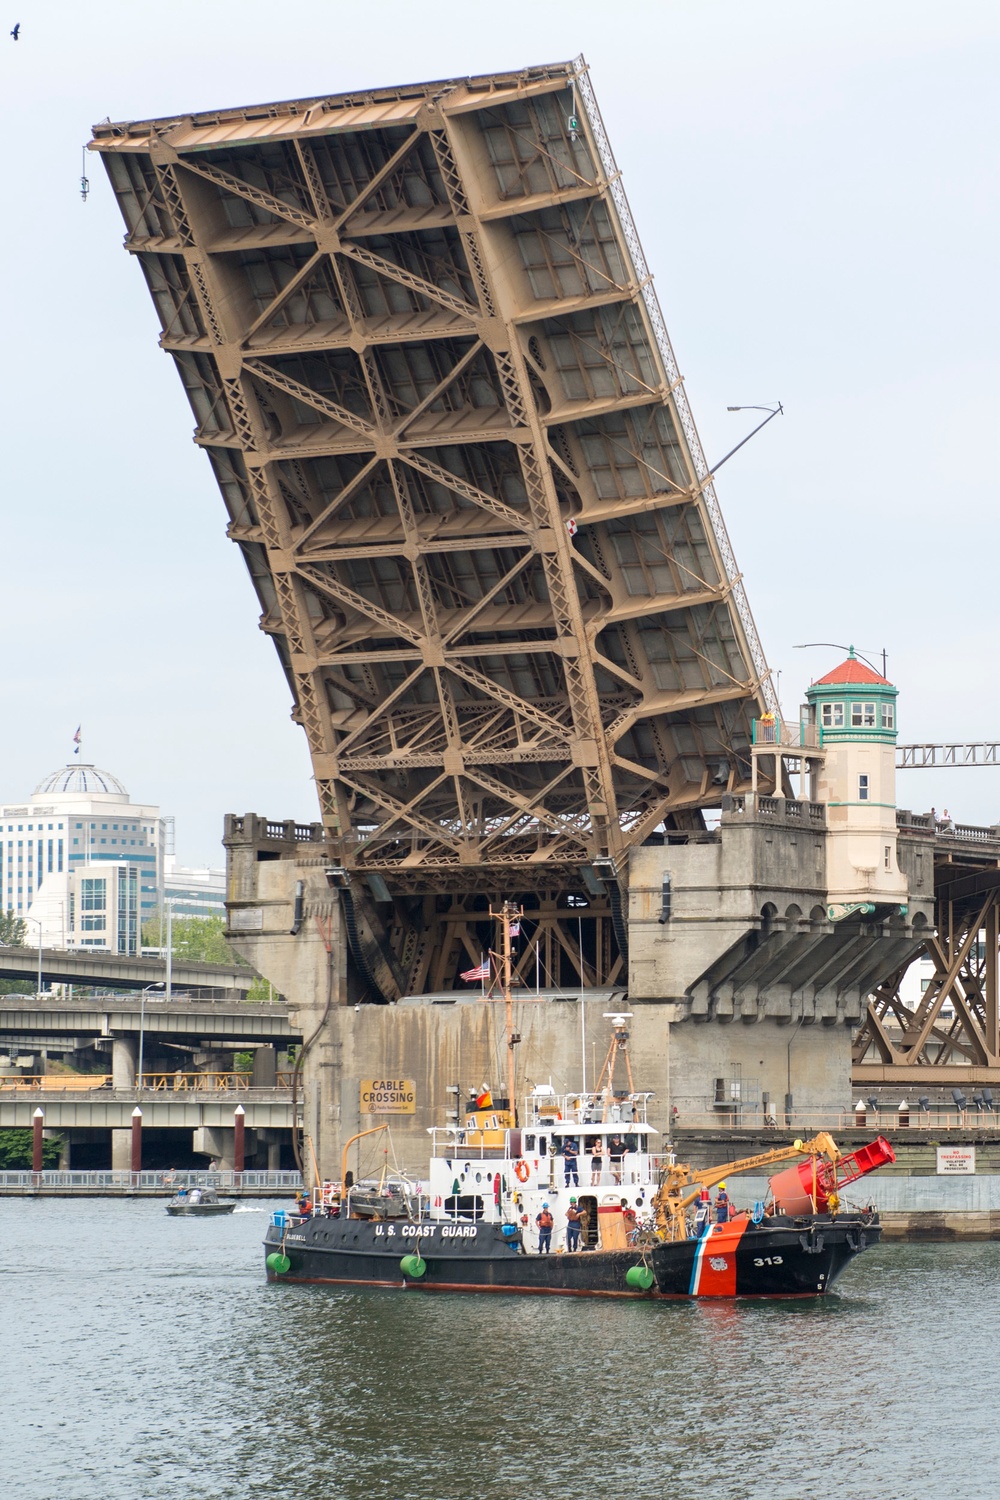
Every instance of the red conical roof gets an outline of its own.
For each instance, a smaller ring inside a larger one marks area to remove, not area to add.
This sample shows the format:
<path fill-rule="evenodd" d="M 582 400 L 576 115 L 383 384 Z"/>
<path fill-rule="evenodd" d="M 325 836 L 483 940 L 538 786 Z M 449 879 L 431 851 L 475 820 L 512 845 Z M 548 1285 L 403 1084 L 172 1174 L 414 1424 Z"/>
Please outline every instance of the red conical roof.
<path fill-rule="evenodd" d="M 822 677 L 812 685 L 867 684 L 892 686 L 889 681 L 856 657 L 850 656 L 838 666 Z"/>

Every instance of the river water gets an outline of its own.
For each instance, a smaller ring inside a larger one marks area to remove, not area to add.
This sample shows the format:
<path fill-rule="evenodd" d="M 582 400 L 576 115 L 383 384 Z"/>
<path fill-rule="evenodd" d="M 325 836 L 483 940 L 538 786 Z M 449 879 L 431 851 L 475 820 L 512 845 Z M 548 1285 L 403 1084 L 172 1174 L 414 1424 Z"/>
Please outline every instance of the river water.
<path fill-rule="evenodd" d="M 521 1297 L 413 1294 L 266 1284 L 260 1246 L 270 1206 L 243 1205 L 222 1220 L 169 1219 L 162 1201 L 1 1200 L 3 1432 L 0 1491 L 15 1500 L 285 1500 L 586 1500 L 607 1495 L 624 1500 L 855 1500 L 924 1500 L 939 1492 L 986 1500 L 1000 1489 L 992 1370 L 1000 1333 L 1000 1244 L 883 1246 L 868 1252 L 844 1275 L 839 1293 L 817 1301 L 653 1304 Z"/>

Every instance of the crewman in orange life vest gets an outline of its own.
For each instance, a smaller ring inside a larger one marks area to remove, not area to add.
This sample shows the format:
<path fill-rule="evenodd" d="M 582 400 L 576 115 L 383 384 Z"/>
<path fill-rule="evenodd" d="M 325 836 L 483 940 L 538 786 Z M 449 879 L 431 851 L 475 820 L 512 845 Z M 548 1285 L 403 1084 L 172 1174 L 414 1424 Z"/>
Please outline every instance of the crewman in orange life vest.
<path fill-rule="evenodd" d="M 551 1238 L 554 1221 L 547 1202 L 542 1204 L 542 1209 L 536 1217 L 536 1222 L 539 1232 L 539 1243 L 538 1247 L 539 1253 L 549 1253 L 551 1249 Z"/>

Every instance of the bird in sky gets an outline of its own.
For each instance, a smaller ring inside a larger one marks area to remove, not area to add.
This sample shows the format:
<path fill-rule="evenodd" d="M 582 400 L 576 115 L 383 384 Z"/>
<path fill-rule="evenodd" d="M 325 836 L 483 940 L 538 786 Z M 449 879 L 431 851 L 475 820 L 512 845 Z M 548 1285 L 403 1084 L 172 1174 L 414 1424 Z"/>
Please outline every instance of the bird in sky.
<path fill-rule="evenodd" d="M 15 42 L 19 40 L 20 22 L 14 24 L 14 26 L 10 33 L 11 37 L 15 40 Z"/>

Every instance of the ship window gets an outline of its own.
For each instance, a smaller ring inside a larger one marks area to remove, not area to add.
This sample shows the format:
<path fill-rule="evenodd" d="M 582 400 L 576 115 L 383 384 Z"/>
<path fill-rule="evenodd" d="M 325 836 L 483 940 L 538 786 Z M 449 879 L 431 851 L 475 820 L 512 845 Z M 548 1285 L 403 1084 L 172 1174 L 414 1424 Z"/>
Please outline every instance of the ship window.
<path fill-rule="evenodd" d="M 447 1216 L 453 1219 L 462 1219 L 475 1221 L 480 1220 L 484 1217 L 483 1197 L 476 1195 L 458 1195 L 446 1197 L 444 1201 L 444 1209 Z"/>
<path fill-rule="evenodd" d="M 872 702 L 854 702 L 851 706 L 851 727 L 876 728 L 876 704 Z"/>
<path fill-rule="evenodd" d="M 536 1137 L 532 1134 L 525 1135 L 525 1152 L 529 1153 L 535 1150 Z"/>
<path fill-rule="evenodd" d="M 844 724 L 844 703 L 823 703 L 821 713 L 821 722 L 823 728 L 842 728 Z"/>

